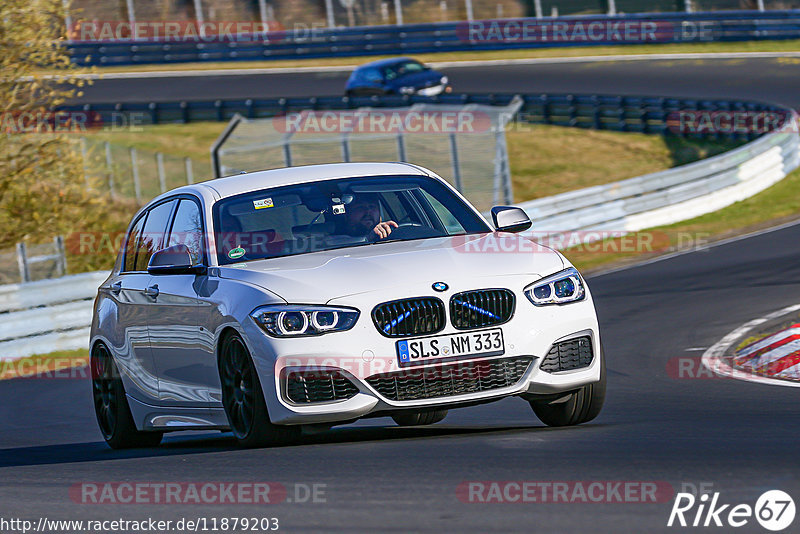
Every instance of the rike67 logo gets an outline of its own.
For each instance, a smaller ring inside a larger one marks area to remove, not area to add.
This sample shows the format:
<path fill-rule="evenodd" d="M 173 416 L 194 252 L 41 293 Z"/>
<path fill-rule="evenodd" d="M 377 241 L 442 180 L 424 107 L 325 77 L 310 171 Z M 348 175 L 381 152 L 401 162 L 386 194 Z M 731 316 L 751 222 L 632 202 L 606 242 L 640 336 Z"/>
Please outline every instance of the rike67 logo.
<path fill-rule="evenodd" d="M 693 527 L 718 527 L 739 528 L 749 524 L 753 519 L 764 528 L 771 531 L 782 531 L 791 525 L 795 517 L 795 504 L 791 496 L 780 490 L 770 490 L 762 494 L 756 501 L 754 507 L 747 503 L 731 504 L 722 504 L 719 491 L 712 494 L 705 493 L 697 497 L 691 493 L 677 493 L 668 521 L 666 526 Z"/>

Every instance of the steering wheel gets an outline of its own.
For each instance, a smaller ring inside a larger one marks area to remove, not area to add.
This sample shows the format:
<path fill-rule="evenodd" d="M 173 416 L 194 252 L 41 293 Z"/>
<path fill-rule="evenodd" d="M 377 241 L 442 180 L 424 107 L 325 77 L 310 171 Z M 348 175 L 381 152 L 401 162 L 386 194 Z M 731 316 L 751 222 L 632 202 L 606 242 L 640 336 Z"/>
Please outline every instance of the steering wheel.
<path fill-rule="evenodd" d="M 385 239 L 395 238 L 399 237 L 395 234 L 400 233 L 400 236 L 404 236 L 404 234 L 408 234 L 408 231 L 413 228 L 422 228 L 424 225 L 417 223 L 400 223 L 397 228 L 393 228 L 391 234 Z M 372 230 L 368 236 L 367 239 L 368 242 L 377 242 L 382 240 L 382 238 Z"/>

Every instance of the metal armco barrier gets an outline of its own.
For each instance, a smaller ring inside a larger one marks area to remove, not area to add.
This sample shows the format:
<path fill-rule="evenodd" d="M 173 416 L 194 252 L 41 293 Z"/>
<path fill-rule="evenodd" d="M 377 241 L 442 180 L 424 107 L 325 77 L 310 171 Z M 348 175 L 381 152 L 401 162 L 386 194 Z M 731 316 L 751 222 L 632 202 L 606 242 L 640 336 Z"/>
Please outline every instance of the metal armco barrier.
<path fill-rule="evenodd" d="M 604 95 L 548 94 L 536 93 L 520 95 L 524 101 L 516 120 L 523 122 L 658 134 L 671 134 L 701 137 L 731 137 L 752 140 L 760 134 L 756 131 L 723 133 L 706 130 L 694 132 L 680 128 L 680 112 L 766 112 L 789 113 L 785 108 L 753 101 L 706 100 Z M 91 124 L 117 124 L 132 120 L 142 124 L 185 123 L 200 121 L 228 121 L 238 114 L 248 119 L 273 117 L 306 110 L 351 110 L 366 107 L 378 108 L 410 106 L 416 104 L 448 104 L 455 105 L 478 104 L 508 106 L 517 95 L 509 93 L 487 94 L 469 94 L 463 93 L 427 97 L 416 95 L 394 95 L 363 97 L 323 96 L 319 97 L 167 102 L 90 104 L 61 106 L 64 111 L 84 113 L 91 116 Z"/>
<path fill-rule="evenodd" d="M 564 234 L 580 231 L 584 242 L 593 240 L 592 232 L 631 232 L 674 223 L 715 211 L 760 192 L 784 178 L 788 173 L 800 166 L 800 137 L 795 129 L 791 131 L 771 133 L 732 151 L 704 160 L 672 169 L 600 186 L 596 186 L 519 204 L 534 221 L 534 230 L 537 236 L 551 236 L 553 242 L 573 242 L 564 238 Z M 796 114 L 790 120 L 797 121 Z M 602 238 L 602 233 L 593 238 Z"/>
<path fill-rule="evenodd" d="M 3 320 L 0 324 L 0 360 L 11 360 L 39 353 L 47 353 L 58 350 L 70 350 L 88 347 L 89 329 L 91 322 L 93 301 L 98 287 L 108 276 L 108 272 L 92 272 L 33 282 L 0 286 L 0 311 L 3 315 Z"/>
<path fill-rule="evenodd" d="M 125 65 L 213 61 L 267 60 L 376 55 L 401 55 L 421 53 L 600 45 L 793 39 L 800 38 L 800 10 L 777 11 L 729 11 L 690 13 L 659 13 L 610 16 L 580 16 L 538 19 L 533 18 L 484 21 L 413 24 L 398 26 L 377 26 L 325 29 L 319 28 L 192 39 L 156 40 L 121 40 L 93 41 L 90 32 L 77 35 L 84 39 L 68 43 L 74 63 L 81 65 Z M 634 33 L 626 34 L 627 24 L 637 26 Z"/>

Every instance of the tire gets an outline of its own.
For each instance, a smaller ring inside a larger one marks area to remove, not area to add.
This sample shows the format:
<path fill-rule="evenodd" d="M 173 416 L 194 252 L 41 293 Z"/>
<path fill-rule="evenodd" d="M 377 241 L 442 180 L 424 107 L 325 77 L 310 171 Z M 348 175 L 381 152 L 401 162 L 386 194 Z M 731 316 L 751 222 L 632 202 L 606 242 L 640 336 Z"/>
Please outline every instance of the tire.
<path fill-rule="evenodd" d="M 92 350 L 90 361 L 90 368 L 92 372 L 92 384 L 93 402 L 99 428 L 107 444 L 114 449 L 141 448 L 154 447 L 158 446 L 164 436 L 162 432 L 139 431 L 136 427 L 130 409 L 118 369 L 108 348 L 102 343 L 98 343 Z"/>
<path fill-rule="evenodd" d="M 242 447 L 251 448 L 283 444 L 290 442 L 300 436 L 300 428 L 296 426 L 273 425 L 270 421 L 259 378 L 251 357 L 242 338 L 236 333 L 225 336 L 220 347 L 220 376 L 222 388 L 222 401 L 229 424 L 235 438 Z"/>
<path fill-rule="evenodd" d="M 603 407 L 606 390 L 606 376 L 605 357 L 601 349 L 600 381 L 590 384 L 554 400 L 544 401 L 529 401 L 534 412 L 541 421 L 547 425 L 555 427 L 576 425 L 588 422 L 597 417 Z"/>
<path fill-rule="evenodd" d="M 447 414 L 447 410 L 439 410 L 435 411 L 394 414 L 392 418 L 398 426 L 421 426 L 434 424 L 443 420 Z"/>

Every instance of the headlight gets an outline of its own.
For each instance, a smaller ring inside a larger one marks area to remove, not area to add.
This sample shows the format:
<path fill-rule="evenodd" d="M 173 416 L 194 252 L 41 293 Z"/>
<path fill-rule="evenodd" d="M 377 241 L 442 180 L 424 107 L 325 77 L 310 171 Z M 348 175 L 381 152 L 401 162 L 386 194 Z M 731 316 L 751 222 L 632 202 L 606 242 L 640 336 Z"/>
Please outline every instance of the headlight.
<path fill-rule="evenodd" d="M 258 308 L 250 314 L 255 322 L 270 335 L 276 337 L 294 337 L 319 335 L 331 332 L 342 331 L 352 328 L 358 319 L 359 312 L 355 309 L 323 306 L 272 305 Z"/>
<path fill-rule="evenodd" d="M 446 85 L 448 82 L 449 81 L 447 76 L 442 76 L 440 82 L 442 85 Z"/>
<path fill-rule="evenodd" d="M 529 300 L 536 306 L 540 306 L 573 302 L 583 300 L 586 293 L 584 284 L 580 275 L 575 268 L 570 268 L 540 280 L 529 286 L 524 291 Z"/>

